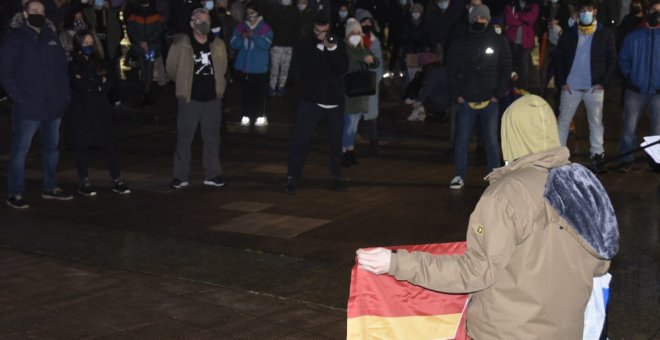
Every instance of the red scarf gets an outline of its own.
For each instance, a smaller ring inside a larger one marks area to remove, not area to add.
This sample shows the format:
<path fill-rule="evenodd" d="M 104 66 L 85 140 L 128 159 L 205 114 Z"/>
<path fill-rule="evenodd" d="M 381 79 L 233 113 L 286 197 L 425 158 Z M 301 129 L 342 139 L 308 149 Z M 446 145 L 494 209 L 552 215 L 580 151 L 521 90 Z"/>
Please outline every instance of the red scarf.
<path fill-rule="evenodd" d="M 371 38 L 371 33 L 369 34 L 365 34 L 363 39 L 363 43 L 366 48 L 370 50 L 372 41 Z"/>

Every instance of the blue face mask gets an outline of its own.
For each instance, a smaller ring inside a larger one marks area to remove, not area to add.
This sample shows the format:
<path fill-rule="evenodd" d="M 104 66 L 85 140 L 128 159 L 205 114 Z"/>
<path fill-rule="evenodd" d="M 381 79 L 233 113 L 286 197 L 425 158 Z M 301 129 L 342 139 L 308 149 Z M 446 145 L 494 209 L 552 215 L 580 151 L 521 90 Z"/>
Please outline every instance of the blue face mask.
<path fill-rule="evenodd" d="M 206 1 L 204 4 L 204 8 L 209 11 L 213 10 L 214 6 L 214 2 L 212 1 Z"/>
<path fill-rule="evenodd" d="M 585 11 L 579 13 L 579 18 L 582 25 L 590 25 L 593 21 L 593 12 Z"/>
<path fill-rule="evenodd" d="M 92 56 L 94 53 L 94 47 L 92 46 L 83 46 L 81 49 L 82 53 L 87 56 Z"/>
<path fill-rule="evenodd" d="M 449 6 L 449 1 L 438 1 L 437 3 L 438 7 L 442 10 L 446 10 Z"/>

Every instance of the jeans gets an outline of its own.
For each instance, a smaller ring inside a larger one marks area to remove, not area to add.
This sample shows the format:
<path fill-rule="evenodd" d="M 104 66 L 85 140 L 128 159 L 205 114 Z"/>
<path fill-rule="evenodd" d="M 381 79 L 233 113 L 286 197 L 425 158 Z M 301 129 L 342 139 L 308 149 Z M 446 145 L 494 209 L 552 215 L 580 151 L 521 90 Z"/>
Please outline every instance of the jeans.
<path fill-rule="evenodd" d="M 8 196 L 22 195 L 25 188 L 25 166 L 27 153 L 29 152 L 34 135 L 39 131 L 41 136 L 41 155 L 43 166 L 42 191 L 47 192 L 58 186 L 56 178 L 56 171 L 59 155 L 58 145 L 59 139 L 59 130 L 61 119 L 59 118 L 52 121 L 30 120 L 17 120 L 13 121 L 13 134 L 9 166 L 8 183 Z"/>
<path fill-rule="evenodd" d="M 177 144 L 174 156 L 173 169 L 173 177 L 186 182 L 189 178 L 191 155 L 191 145 L 194 139 L 198 125 L 199 125 L 203 142 L 202 162 L 205 170 L 205 179 L 212 179 L 221 175 L 221 168 L 219 155 L 221 138 L 220 134 L 221 122 L 221 111 L 222 103 L 220 99 L 204 102 L 192 100 L 188 103 L 180 99 L 178 103 L 177 126 Z"/>
<path fill-rule="evenodd" d="M 358 126 L 358 124 L 362 115 L 359 113 L 344 113 L 344 121 L 342 143 L 342 148 L 346 149 L 350 147 L 350 148 L 354 147 L 355 143 Z"/>
<path fill-rule="evenodd" d="M 577 108 L 581 101 L 584 101 L 587 113 L 590 133 L 591 156 L 604 153 L 603 138 L 604 132 L 604 128 L 602 120 L 604 95 L 604 90 L 598 90 L 590 89 L 588 90 L 582 90 L 562 91 L 561 96 L 559 109 L 560 113 L 558 119 L 558 127 L 560 139 L 562 146 L 566 146 L 570 125 L 576 112 Z"/>
<path fill-rule="evenodd" d="M 620 150 L 621 154 L 631 151 L 637 147 L 639 142 L 637 136 L 637 127 L 642 113 L 648 104 L 650 112 L 650 135 L 660 135 L 660 94 L 650 95 L 643 95 L 627 89 L 624 96 L 624 124 L 620 146 Z M 621 162 L 634 162 L 634 154 L 622 157 Z"/>
<path fill-rule="evenodd" d="M 483 125 L 483 132 L 486 142 L 487 160 L 488 172 L 500 166 L 500 147 L 498 142 L 499 110 L 497 103 L 490 102 L 484 109 L 478 110 L 470 108 L 467 102 L 457 104 L 456 111 L 456 140 L 454 156 L 455 176 L 466 177 L 468 158 L 468 149 L 474 125 L 477 118 L 480 119 Z"/>

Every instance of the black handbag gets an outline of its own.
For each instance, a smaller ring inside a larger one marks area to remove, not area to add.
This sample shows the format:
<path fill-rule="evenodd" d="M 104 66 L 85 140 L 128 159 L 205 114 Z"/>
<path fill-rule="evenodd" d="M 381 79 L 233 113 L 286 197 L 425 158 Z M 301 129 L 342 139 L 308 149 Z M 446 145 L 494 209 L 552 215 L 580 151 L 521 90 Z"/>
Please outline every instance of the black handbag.
<path fill-rule="evenodd" d="M 368 69 L 363 69 L 349 73 L 344 76 L 345 92 L 348 97 L 365 96 L 374 95 L 376 92 L 376 87 L 377 83 L 376 78 L 376 73 Z"/>

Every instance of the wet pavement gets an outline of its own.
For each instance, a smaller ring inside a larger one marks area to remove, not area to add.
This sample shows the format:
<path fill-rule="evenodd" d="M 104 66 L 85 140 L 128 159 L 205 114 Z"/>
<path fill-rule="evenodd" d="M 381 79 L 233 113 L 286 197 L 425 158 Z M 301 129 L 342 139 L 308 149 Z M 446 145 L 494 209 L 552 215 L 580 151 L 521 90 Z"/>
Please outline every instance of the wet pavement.
<path fill-rule="evenodd" d="M 346 194 L 330 191 L 323 128 L 319 130 L 296 196 L 282 194 L 294 104 L 293 98 L 272 98 L 267 104 L 271 124 L 266 128 L 239 127 L 238 94 L 229 89 L 221 151 L 223 173 L 230 185 L 221 189 L 202 186 L 201 143 L 198 137 L 193 147 L 191 187 L 178 191 L 168 189 L 175 141 L 175 104 L 170 86 L 155 90 L 159 105 L 117 113 L 118 144 L 124 176 L 134 191 L 129 197 L 111 193 L 108 175 L 100 159 L 91 165 L 90 175 L 99 192 L 98 197 L 61 202 L 44 201 L 38 196 L 41 178 L 38 141 L 34 142 L 28 162 L 26 198 L 32 207 L 23 212 L 0 206 L 0 338 L 40 338 L 63 339 L 93 338 L 288 339 L 340 339 L 345 337 L 345 313 L 354 249 L 365 246 L 464 241 L 467 218 L 485 187 L 485 155 L 472 155 L 465 189 L 453 192 L 447 186 L 453 172 L 448 152 L 448 120 L 435 117 L 421 124 L 404 121 L 409 108 L 394 101 L 398 84 L 386 82 L 383 88 L 380 125 L 384 154 L 372 155 L 365 140 L 356 147 L 361 164 L 344 170 L 350 188 Z M 621 229 L 621 251 L 612 264 L 613 283 L 608 328 L 609 339 L 660 339 L 660 200 L 659 195 L 660 175 L 649 171 L 645 160 L 640 158 L 629 174 L 610 173 L 600 176 L 612 199 Z M 621 115 L 617 97 L 611 95 L 606 105 L 606 149 L 609 155 L 616 154 Z M 10 123 L 7 105 L 0 108 L 0 192 L 5 192 Z M 589 148 L 585 114 L 580 111 L 569 145 L 577 162 L 586 162 Z M 63 144 L 58 176 L 63 188 L 74 192 L 77 182 L 71 153 Z M 129 102 L 136 91 L 126 84 L 123 89 Z M 649 120 L 644 118 L 641 134 Z"/>

